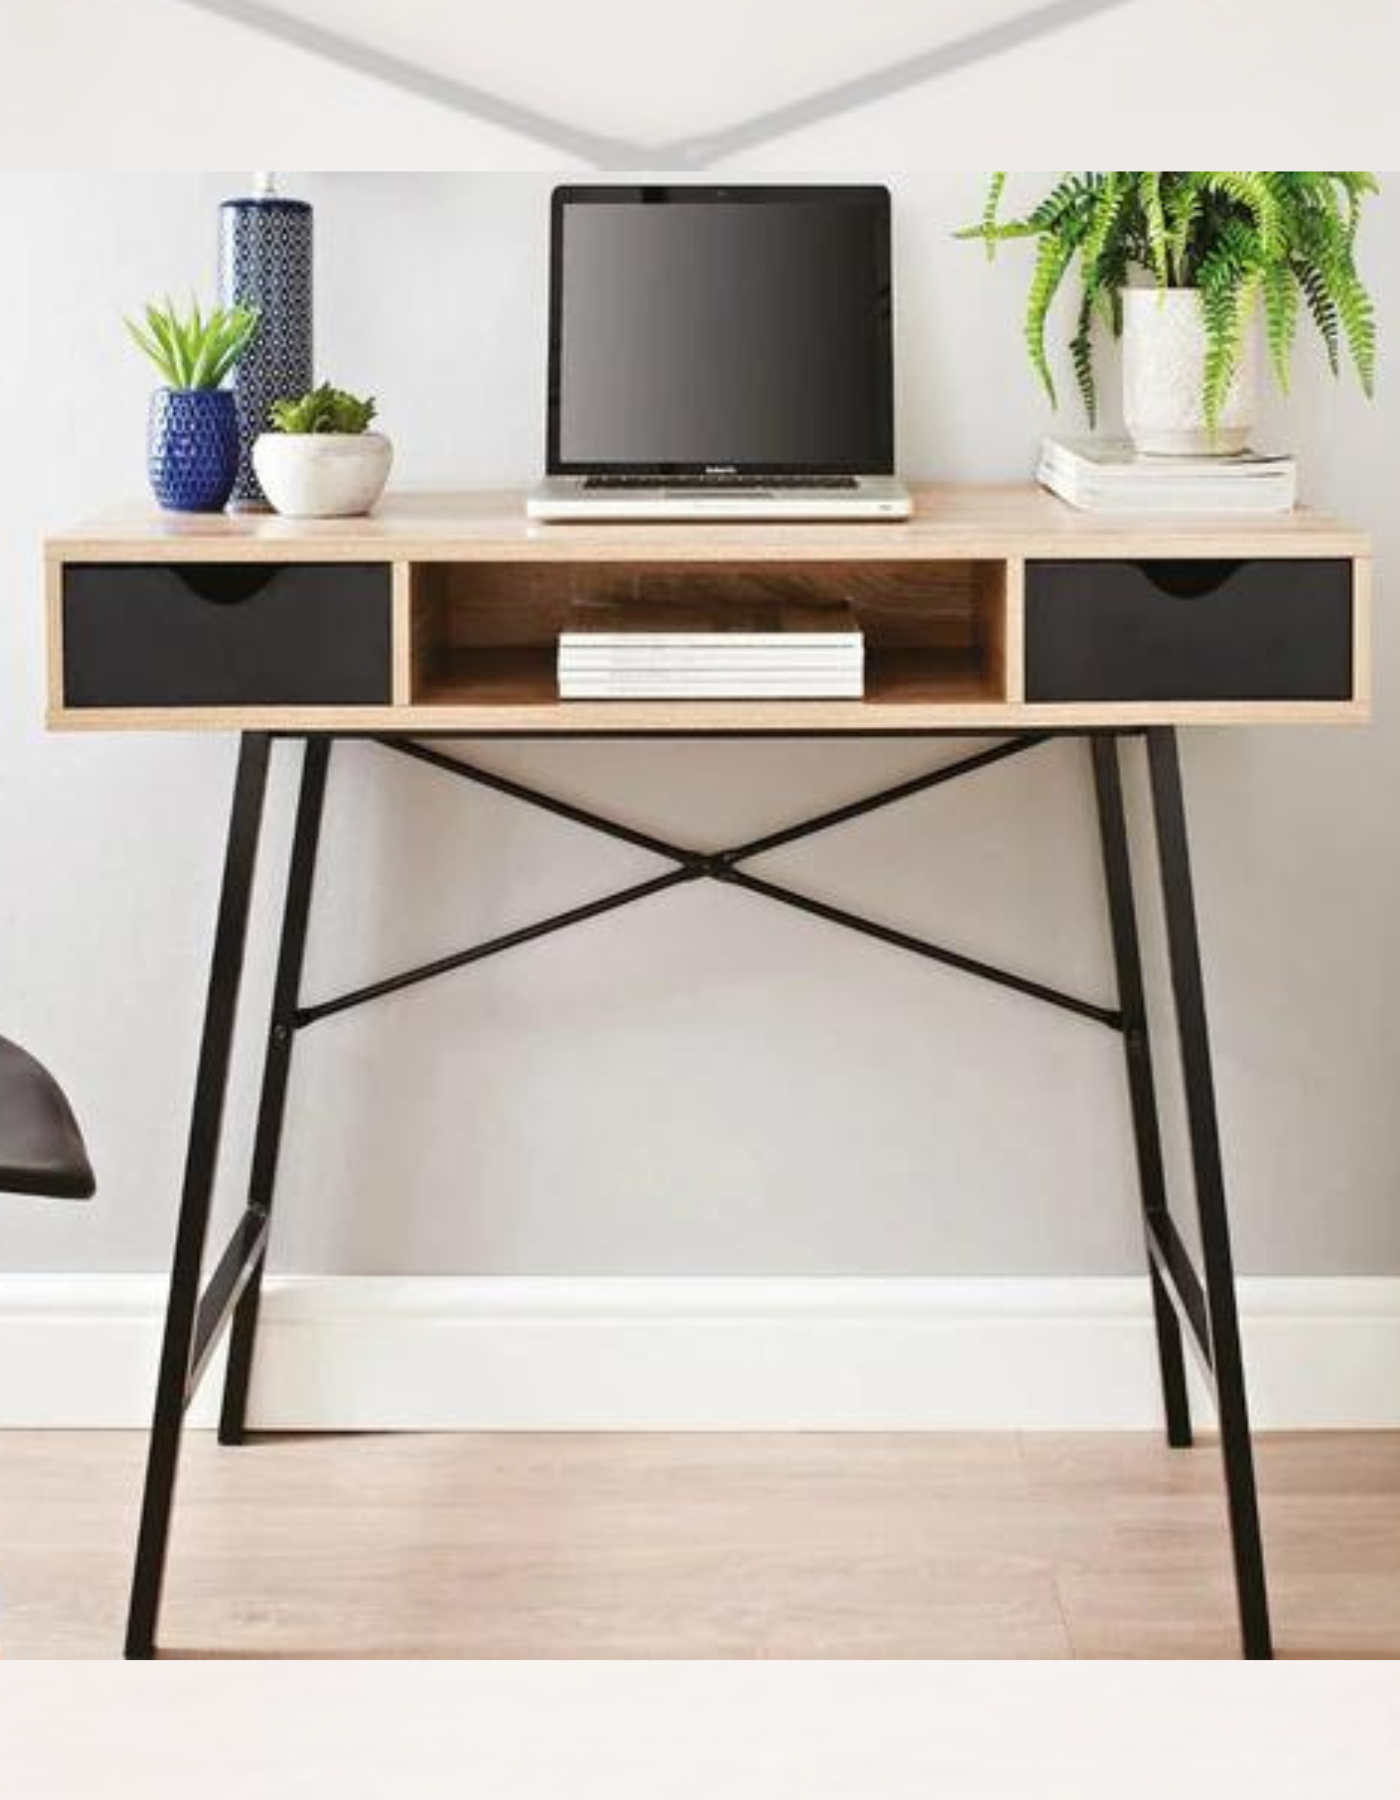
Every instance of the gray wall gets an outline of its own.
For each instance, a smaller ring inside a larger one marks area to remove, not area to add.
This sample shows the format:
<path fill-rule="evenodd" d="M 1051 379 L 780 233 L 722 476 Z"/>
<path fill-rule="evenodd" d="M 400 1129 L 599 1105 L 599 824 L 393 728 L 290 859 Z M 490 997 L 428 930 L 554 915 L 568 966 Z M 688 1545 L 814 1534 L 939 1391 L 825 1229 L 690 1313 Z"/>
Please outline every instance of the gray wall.
<path fill-rule="evenodd" d="M 478 1272 L 1108 1273 L 1139 1267 L 1118 1044 L 1108 1033 L 730 892 L 693 888 L 316 1029 L 299 1053 L 276 1236 L 281 1266 L 303 1270 Z M 0 179 L 0 220 L 24 263 L 0 288 L 0 770 L 0 1027 L 48 1057 L 78 1099 L 103 1186 L 97 1205 L 78 1211 L 10 1201 L 0 1218 L 0 1268 L 151 1270 L 167 1256 L 234 750 L 225 738 L 45 736 L 40 541 L 44 530 L 141 491 L 146 374 L 120 334 L 119 310 L 212 279 L 215 207 L 238 177 L 181 176 Z M 1331 387 L 1310 344 L 1272 435 L 1302 450 L 1307 497 L 1373 529 L 1380 563 L 1379 724 L 1366 731 L 1196 732 L 1184 748 L 1241 1263 L 1253 1273 L 1400 1271 L 1395 1070 L 1400 1067 L 1400 852 L 1389 806 L 1397 750 L 1384 598 L 1396 552 L 1396 403 Z M 318 206 L 321 371 L 378 394 L 408 486 L 527 481 L 541 458 L 545 177 L 334 175 L 300 184 Z M 1083 751 L 1059 745 L 773 858 L 774 872 L 846 904 L 1089 993 L 1108 993 L 1109 960 Z M 355 745 L 337 751 L 307 985 L 319 995 L 624 883 L 655 866 L 642 856 Z M 1021 257 L 991 268 L 949 233 L 979 206 L 980 176 L 951 172 L 896 179 L 902 455 L 911 476 L 961 480 L 1024 478 L 1047 413 L 1020 356 Z M 956 747 L 777 744 L 489 747 L 481 760 L 671 836 L 718 845 L 926 767 Z M 238 1203 L 295 754 L 279 756 L 221 1204 Z M 1367 221 L 1366 260 L 1386 326 L 1400 282 L 1400 189 Z"/>

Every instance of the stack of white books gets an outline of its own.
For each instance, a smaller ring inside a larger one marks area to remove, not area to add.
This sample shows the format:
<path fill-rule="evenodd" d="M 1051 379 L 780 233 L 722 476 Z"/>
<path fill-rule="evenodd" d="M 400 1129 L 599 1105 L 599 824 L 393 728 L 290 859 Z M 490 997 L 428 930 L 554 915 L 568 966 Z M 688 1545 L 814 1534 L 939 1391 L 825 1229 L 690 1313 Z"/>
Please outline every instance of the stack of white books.
<path fill-rule="evenodd" d="M 864 689 L 864 638 L 848 604 L 777 600 L 752 603 L 736 600 L 709 606 L 681 603 L 618 602 L 580 605 L 558 640 L 558 684 L 560 699 L 669 699 L 862 698 Z"/>
<path fill-rule="evenodd" d="M 1037 479 L 1049 490 L 1076 508 L 1101 513 L 1165 515 L 1211 514 L 1252 515 L 1290 512 L 1297 502 L 1297 461 L 1292 455 L 1268 455 L 1249 450 L 1225 456 L 1169 456 L 1140 454 L 1126 439 L 1090 438 L 1065 440 L 1045 438 Z"/>

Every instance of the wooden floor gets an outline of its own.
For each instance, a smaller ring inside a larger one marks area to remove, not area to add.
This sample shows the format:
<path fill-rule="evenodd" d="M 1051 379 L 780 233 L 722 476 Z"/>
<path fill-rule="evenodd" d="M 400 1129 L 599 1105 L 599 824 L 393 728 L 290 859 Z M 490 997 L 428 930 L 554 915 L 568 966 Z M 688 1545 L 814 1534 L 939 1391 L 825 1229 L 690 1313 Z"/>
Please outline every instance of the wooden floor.
<path fill-rule="evenodd" d="M 884 1435 L 496 1435 L 276 1438 L 222 1451 L 205 1432 L 188 1436 L 161 1636 L 168 1652 L 181 1655 L 567 1657 L 1209 1657 L 1235 1654 L 1233 1605 L 1215 1445 L 1174 1453 L 1144 1436 Z M 0 1647 L 6 1656 L 111 1656 L 118 1651 L 145 1438 L 136 1433 L 0 1432 Z M 1263 1437 L 1260 1468 L 1279 1651 L 1291 1656 L 1400 1656 L 1400 1433 Z"/>

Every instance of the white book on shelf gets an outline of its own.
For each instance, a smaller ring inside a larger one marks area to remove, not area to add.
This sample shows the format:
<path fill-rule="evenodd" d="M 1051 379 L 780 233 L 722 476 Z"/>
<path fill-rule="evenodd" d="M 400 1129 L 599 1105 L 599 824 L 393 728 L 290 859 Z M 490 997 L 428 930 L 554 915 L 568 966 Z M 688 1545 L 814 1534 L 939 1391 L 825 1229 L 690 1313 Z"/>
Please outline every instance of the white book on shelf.
<path fill-rule="evenodd" d="M 861 698 L 864 690 L 864 638 L 849 603 L 777 596 L 756 598 L 667 596 L 579 604 L 558 639 L 557 665 L 560 696 L 565 699 Z"/>
<path fill-rule="evenodd" d="M 587 602 L 577 605 L 559 636 L 560 653 L 591 650 L 654 651 L 664 652 L 705 649 L 738 652 L 803 648 L 831 652 L 860 649 L 864 638 L 848 603 L 782 598 L 707 602 L 689 599 L 641 599 L 627 601 Z"/>
<path fill-rule="evenodd" d="M 864 642 L 860 630 L 825 633 L 784 632 L 762 633 L 706 633 L 702 632 L 652 633 L 639 631 L 587 632 L 564 630 L 559 637 L 560 648 L 571 652 L 602 651 L 656 651 L 668 653 L 686 650 L 711 650 L 741 653 L 802 648 L 830 652 L 859 650 Z"/>
<path fill-rule="evenodd" d="M 1157 455 L 1138 452 L 1127 438 L 1109 436 L 1070 438 L 1047 437 L 1042 442 L 1042 460 L 1090 473 L 1099 479 L 1131 485 L 1141 481 L 1207 478 L 1227 483 L 1286 477 L 1296 469 L 1296 459 L 1289 453 L 1263 452 L 1251 449 L 1226 455 Z"/>
<path fill-rule="evenodd" d="M 560 669 L 593 673 L 662 671 L 675 673 L 704 672 L 842 671 L 862 668 L 864 659 L 861 647 L 837 652 L 776 645 L 772 648 L 746 652 L 741 649 L 709 650 L 680 647 L 661 650 L 627 648 L 586 650 L 561 647 L 558 659 Z"/>
<path fill-rule="evenodd" d="M 666 699 L 863 698 L 864 680 L 859 674 L 836 677 L 788 677 L 774 676 L 742 680 L 731 677 L 707 677 L 681 681 L 650 677 L 588 678 L 562 674 L 559 679 L 560 699 Z"/>
<path fill-rule="evenodd" d="M 1182 484 L 1164 490 L 1134 491 L 1085 489 L 1063 481 L 1052 468 L 1042 467 L 1039 476 L 1041 484 L 1068 504 L 1085 511 L 1129 515 L 1187 516 L 1192 515 L 1249 516 L 1286 514 L 1294 510 L 1294 497 L 1285 489 L 1248 490 L 1222 496 L 1218 489 L 1198 489 Z"/>
<path fill-rule="evenodd" d="M 1296 504 L 1296 461 L 1292 456 L 1250 452 L 1224 457 L 1167 457 L 1139 455 L 1125 439 L 1056 440 L 1045 439 L 1038 475 L 1041 484 L 1070 504 L 1084 510 L 1119 513 L 1252 515 L 1290 512 Z"/>

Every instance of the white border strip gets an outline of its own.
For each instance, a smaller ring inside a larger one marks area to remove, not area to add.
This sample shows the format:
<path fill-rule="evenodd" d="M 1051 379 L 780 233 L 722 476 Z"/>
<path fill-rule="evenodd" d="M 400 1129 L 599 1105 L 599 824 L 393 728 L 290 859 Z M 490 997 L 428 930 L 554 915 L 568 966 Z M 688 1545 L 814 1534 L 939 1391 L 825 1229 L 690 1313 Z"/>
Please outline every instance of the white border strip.
<path fill-rule="evenodd" d="M 263 1429 L 662 1429 L 666 1430 L 1155 1429 L 1160 1415 L 1146 1282 L 1138 1279 L 517 1279 L 286 1277 L 268 1281 L 249 1421 Z M 154 1276 L 19 1276 L 0 1277 L 0 1427 L 134 1427 L 148 1422 L 165 1282 Z M 1244 1279 L 1241 1299 L 1255 1423 L 1267 1428 L 1400 1427 L 1400 1279 Z M 205 1425 L 213 1419 L 221 1367 L 216 1360 L 190 1418 Z"/>

